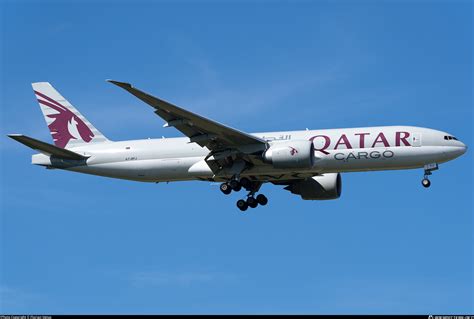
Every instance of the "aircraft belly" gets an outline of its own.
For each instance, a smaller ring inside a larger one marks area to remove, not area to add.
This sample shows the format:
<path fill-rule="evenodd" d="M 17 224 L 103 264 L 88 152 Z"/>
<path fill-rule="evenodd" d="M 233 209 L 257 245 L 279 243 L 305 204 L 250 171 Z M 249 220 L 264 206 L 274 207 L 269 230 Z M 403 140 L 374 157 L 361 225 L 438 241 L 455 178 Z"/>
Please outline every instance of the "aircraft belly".
<path fill-rule="evenodd" d="M 188 174 L 188 170 L 198 159 L 191 157 L 189 158 L 172 158 L 160 159 L 138 160 L 134 160 L 100 164 L 78 167 L 70 169 L 76 171 L 89 174 L 132 180 L 149 182 L 168 181 L 189 180 L 194 178 Z"/>
<path fill-rule="evenodd" d="M 169 181 L 186 180 L 190 180 L 194 178 L 188 173 L 189 168 L 198 160 L 192 156 L 187 158 L 166 159 L 160 160 L 151 160 L 152 162 L 146 164 L 146 168 L 144 170 L 147 177 L 157 181 Z"/>
<path fill-rule="evenodd" d="M 296 169 L 276 169 L 271 165 L 255 165 L 241 172 L 241 176 L 250 176 L 255 179 L 262 180 L 268 180 L 292 177 L 301 178 L 318 174 L 333 172 L 344 172 L 405 169 L 421 167 L 429 163 L 441 163 L 451 159 L 437 146 L 425 146 L 421 147 L 398 147 L 330 150 L 329 154 L 323 155 L 317 153 L 313 168 L 294 170 Z M 213 179 L 218 180 L 225 180 L 231 177 L 218 174 L 214 176 L 207 164 L 203 161 L 203 157 L 195 156 L 191 157 L 136 160 L 133 156 L 128 160 L 118 162 L 106 163 L 70 168 L 70 170 L 91 174 L 132 180 L 152 182 Z"/>

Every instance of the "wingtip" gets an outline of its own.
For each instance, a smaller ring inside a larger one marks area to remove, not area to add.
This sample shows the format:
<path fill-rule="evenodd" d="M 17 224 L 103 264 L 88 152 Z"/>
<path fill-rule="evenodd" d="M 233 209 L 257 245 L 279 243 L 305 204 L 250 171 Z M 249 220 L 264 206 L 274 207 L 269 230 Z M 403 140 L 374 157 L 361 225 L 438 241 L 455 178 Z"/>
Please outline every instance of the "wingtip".
<path fill-rule="evenodd" d="M 7 134 L 7 138 L 8 137 L 16 141 L 20 141 L 23 137 L 25 135 L 21 134 Z"/>
<path fill-rule="evenodd" d="M 132 88 L 132 85 L 130 83 L 122 82 L 110 79 L 107 79 L 106 81 L 116 85 L 123 88 Z"/>

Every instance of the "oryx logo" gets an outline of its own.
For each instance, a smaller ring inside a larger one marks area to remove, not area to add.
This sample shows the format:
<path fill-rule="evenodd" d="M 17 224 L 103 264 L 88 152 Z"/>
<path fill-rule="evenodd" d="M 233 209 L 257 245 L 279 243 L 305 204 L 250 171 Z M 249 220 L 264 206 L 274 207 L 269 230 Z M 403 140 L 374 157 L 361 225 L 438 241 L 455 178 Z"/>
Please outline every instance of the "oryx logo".
<path fill-rule="evenodd" d="M 35 91 L 39 103 L 55 110 L 58 113 L 49 114 L 45 117 L 51 118 L 52 122 L 48 124 L 48 128 L 49 128 L 56 146 L 63 148 L 68 144 L 71 139 L 81 139 L 86 143 L 91 141 L 94 136 L 93 132 L 90 129 L 82 120 L 66 107 L 53 99 L 37 91 Z"/>
<path fill-rule="evenodd" d="M 297 149 L 290 146 L 289 145 L 290 151 L 290 155 L 293 156 L 297 154 L 298 152 L 298 150 Z"/>

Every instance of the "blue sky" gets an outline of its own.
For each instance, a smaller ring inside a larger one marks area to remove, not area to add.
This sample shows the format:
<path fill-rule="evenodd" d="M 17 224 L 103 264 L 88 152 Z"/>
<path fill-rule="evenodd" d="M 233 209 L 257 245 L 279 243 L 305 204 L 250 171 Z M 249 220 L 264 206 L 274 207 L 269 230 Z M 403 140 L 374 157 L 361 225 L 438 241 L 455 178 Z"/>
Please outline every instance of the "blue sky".
<path fill-rule="evenodd" d="M 372 313 L 473 313 L 473 188 L 472 1 L 383 1 L 243 2 L 75 1 L 1 1 L 1 138 L 0 313 L 317 313 L 321 314 Z M 147 184 L 48 170 L 30 165 L 32 151 L 4 136 L 8 133 L 21 133 L 52 142 L 29 83 L 48 80 L 111 140 L 181 136 L 178 131 L 162 128 L 163 121 L 146 105 L 103 80 L 110 78 L 129 82 L 156 95 L 211 118 L 248 132 L 402 124 L 429 127 L 450 132 L 472 148 L 461 158 L 443 165 L 433 176 L 430 190 L 421 188 L 422 170 L 343 174 L 343 196 L 336 201 L 306 202 L 276 186 L 265 185 L 262 190 L 269 198 L 269 205 L 241 214 L 234 205 L 240 195 L 223 196 L 216 186 L 201 182 Z"/>

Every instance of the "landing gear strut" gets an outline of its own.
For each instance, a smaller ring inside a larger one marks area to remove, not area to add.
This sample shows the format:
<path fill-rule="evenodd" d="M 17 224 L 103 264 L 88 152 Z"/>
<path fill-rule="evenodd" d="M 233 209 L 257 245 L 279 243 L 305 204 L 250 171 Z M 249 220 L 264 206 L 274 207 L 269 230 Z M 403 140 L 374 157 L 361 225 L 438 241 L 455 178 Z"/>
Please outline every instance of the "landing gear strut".
<path fill-rule="evenodd" d="M 265 195 L 261 194 L 260 194 L 255 197 L 255 193 L 259 190 L 262 184 L 261 182 L 251 182 L 249 179 L 249 183 L 246 188 L 249 192 L 245 201 L 241 199 L 237 203 L 237 207 L 243 211 L 245 211 L 248 207 L 252 208 L 256 208 L 259 204 L 263 206 L 267 204 L 268 200 Z"/>
<path fill-rule="evenodd" d="M 424 166 L 424 177 L 422 181 L 422 183 L 423 187 L 427 188 L 430 187 L 431 183 L 428 177 L 430 175 L 432 175 L 432 171 L 439 169 L 437 163 L 431 163 L 433 164 L 428 164 Z"/>

